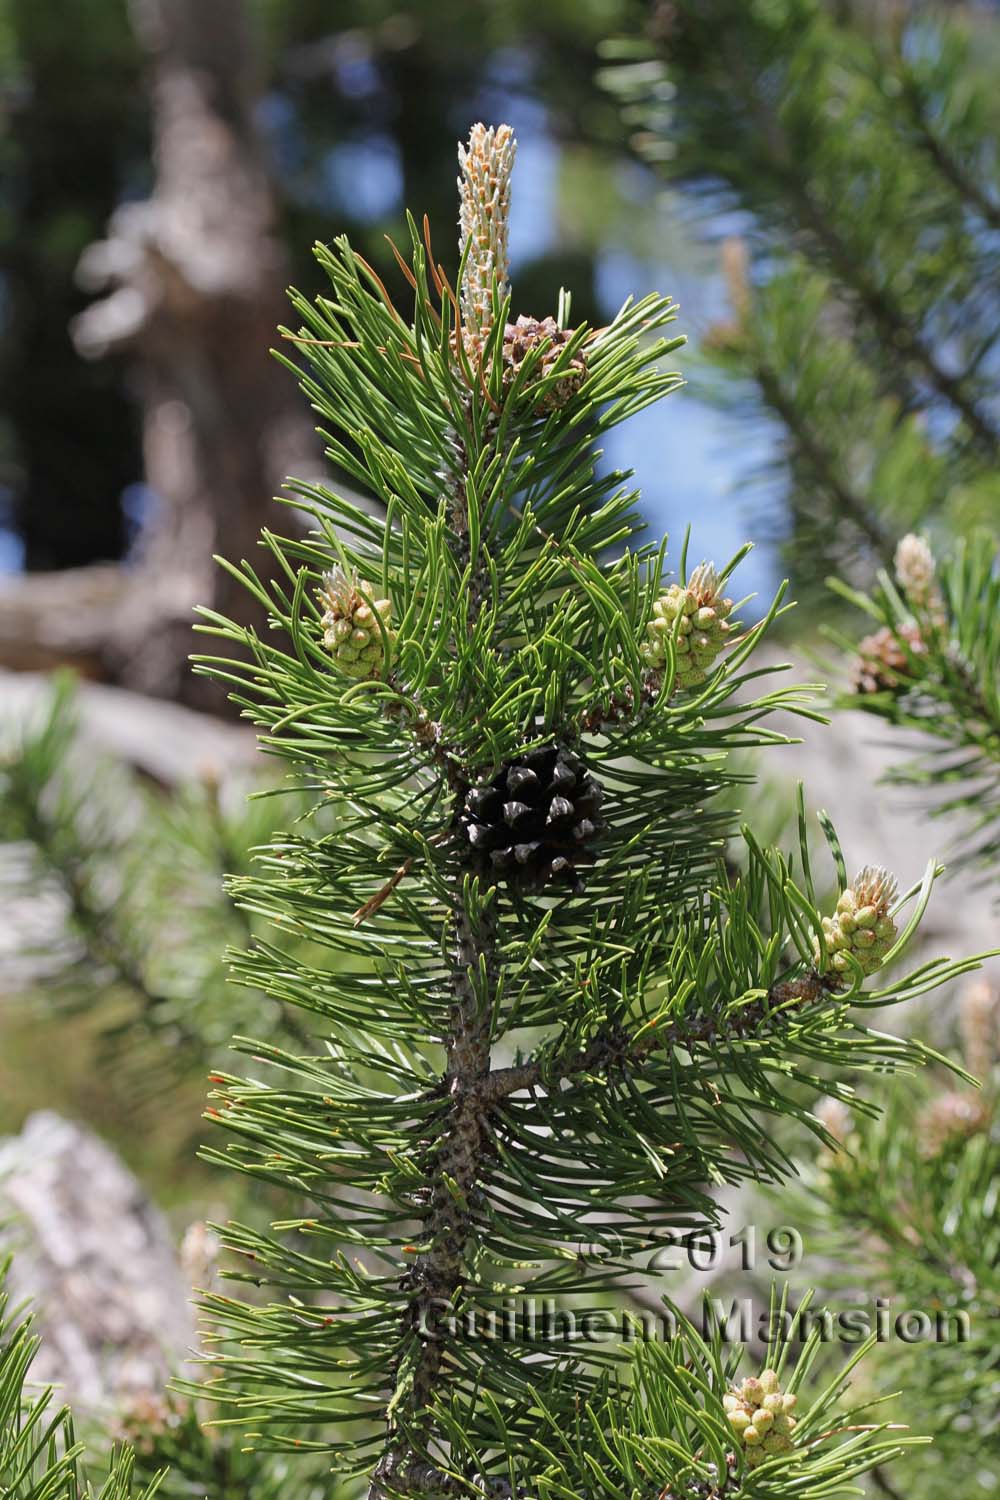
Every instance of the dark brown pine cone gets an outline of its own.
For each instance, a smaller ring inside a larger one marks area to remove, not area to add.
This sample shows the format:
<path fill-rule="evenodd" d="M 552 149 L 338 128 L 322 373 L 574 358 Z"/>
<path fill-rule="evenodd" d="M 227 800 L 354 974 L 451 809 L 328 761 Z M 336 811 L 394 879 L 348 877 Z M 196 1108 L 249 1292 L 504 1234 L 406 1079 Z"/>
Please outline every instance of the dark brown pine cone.
<path fill-rule="evenodd" d="M 570 882 L 576 890 L 582 889 L 578 867 L 594 860 L 592 845 L 601 828 L 600 809 L 603 789 L 576 754 L 555 745 L 532 750 L 509 761 L 489 783 L 469 789 L 459 821 L 463 836 L 468 842 L 472 863 L 483 875 L 535 890 L 551 881 Z"/>
<path fill-rule="evenodd" d="M 514 323 L 505 325 L 503 348 L 504 374 L 505 384 L 512 382 L 526 356 L 546 339 L 549 345 L 535 369 L 535 378 L 540 379 L 551 374 L 565 346 L 574 335 L 574 330 L 561 330 L 550 315 L 540 320 L 521 314 Z M 586 362 L 578 351 L 570 359 L 557 380 L 544 392 L 536 403 L 535 410 L 539 413 L 546 413 L 564 406 L 581 385 L 586 375 Z"/>

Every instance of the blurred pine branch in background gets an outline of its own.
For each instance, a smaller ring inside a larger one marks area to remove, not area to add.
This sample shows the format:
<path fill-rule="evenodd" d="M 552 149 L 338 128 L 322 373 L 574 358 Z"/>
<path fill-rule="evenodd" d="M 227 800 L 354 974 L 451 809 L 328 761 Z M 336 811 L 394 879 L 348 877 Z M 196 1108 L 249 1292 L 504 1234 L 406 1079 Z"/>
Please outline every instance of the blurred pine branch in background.
<path fill-rule="evenodd" d="M 788 557 L 800 596 L 812 583 L 811 603 L 822 609 L 816 590 L 832 570 L 864 582 L 890 561 L 898 537 L 922 524 L 948 537 L 1000 511 L 1000 400 L 1000 309 L 997 232 L 1000 227 L 1000 99 L 995 86 L 1000 27 L 991 7 L 850 3 L 828 5 L 822 0 L 672 0 L 652 7 L 645 32 L 607 43 L 602 81 L 618 99 L 635 150 L 671 180 L 686 184 L 700 199 L 713 235 L 733 235 L 724 251 L 730 306 L 707 343 L 726 381 L 723 396 L 774 417 L 781 435 L 783 481 L 793 521 Z"/>

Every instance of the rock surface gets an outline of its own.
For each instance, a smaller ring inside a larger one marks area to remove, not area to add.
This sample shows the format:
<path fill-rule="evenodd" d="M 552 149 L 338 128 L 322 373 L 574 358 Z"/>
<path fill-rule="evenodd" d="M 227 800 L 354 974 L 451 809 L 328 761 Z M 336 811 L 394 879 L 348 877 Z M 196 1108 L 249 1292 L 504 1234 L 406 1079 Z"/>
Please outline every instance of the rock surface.
<path fill-rule="evenodd" d="M 8 1284 L 15 1304 L 29 1298 L 42 1344 L 32 1368 L 33 1383 L 55 1384 L 79 1417 L 105 1415 L 159 1394 L 187 1356 L 195 1340 L 188 1285 L 179 1265 L 165 1221 L 117 1155 L 91 1132 L 47 1110 L 30 1116 L 20 1135 L 0 1143 L 0 1247 L 14 1252 Z"/>

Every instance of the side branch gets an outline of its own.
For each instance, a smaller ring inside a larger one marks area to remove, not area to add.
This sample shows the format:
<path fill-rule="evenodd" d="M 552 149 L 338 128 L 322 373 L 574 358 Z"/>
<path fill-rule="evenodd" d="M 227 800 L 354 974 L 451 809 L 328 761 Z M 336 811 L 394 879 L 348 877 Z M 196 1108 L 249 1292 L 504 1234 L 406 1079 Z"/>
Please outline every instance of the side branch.
<path fill-rule="evenodd" d="M 798 225 L 812 238 L 830 270 L 910 368 L 918 373 L 963 419 L 976 447 L 989 456 L 995 455 L 1000 433 L 982 412 L 969 389 L 965 375 L 954 375 L 940 364 L 923 336 L 915 330 L 885 285 L 869 274 L 823 203 L 801 180 L 801 170 L 792 141 L 772 102 L 756 88 L 744 58 L 730 46 L 725 50 L 734 86 L 768 150 L 769 164 L 796 215 Z"/>
<path fill-rule="evenodd" d="M 846 484 L 837 471 L 834 457 L 822 444 L 794 400 L 783 387 L 775 371 L 758 358 L 754 358 L 752 372 L 758 382 L 765 400 L 784 422 L 799 452 L 821 485 L 836 502 L 845 516 L 860 531 L 882 565 L 886 565 L 892 560 L 893 542 L 868 503 Z"/>
<path fill-rule="evenodd" d="M 621 1026 L 610 1027 L 599 1033 L 585 1048 L 564 1057 L 537 1058 L 489 1073 L 481 1082 L 478 1096 L 484 1107 L 492 1107 L 514 1093 L 538 1087 L 550 1087 L 577 1075 L 601 1074 L 638 1065 L 654 1051 L 711 1040 L 723 1034 L 730 1038 L 752 1035 L 789 1005 L 813 1002 L 834 991 L 840 980 L 835 976 L 821 976 L 813 970 L 801 978 L 773 985 L 764 999 L 749 1005 L 722 1025 L 713 1017 L 652 1027 L 635 1039 Z"/>

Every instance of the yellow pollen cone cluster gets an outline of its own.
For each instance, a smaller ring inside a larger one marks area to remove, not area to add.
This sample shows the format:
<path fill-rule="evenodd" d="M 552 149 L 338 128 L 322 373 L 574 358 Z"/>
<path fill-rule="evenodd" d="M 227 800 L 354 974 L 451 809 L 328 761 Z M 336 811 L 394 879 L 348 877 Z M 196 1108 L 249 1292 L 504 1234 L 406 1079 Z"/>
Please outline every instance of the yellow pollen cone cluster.
<path fill-rule="evenodd" d="M 375 598 L 373 589 L 365 580 L 351 581 L 338 571 L 325 577 L 319 600 L 325 606 L 322 621 L 324 642 L 337 665 L 346 675 L 360 680 L 381 676 L 386 665 L 386 645 L 391 646 L 394 637 L 390 625 L 392 607 L 389 600 Z"/>
<path fill-rule="evenodd" d="M 759 1377 L 748 1377 L 735 1389 L 724 1396 L 723 1401 L 730 1423 L 742 1446 L 748 1467 L 757 1467 L 774 1455 L 790 1451 L 793 1446 L 792 1437 L 797 1421 L 792 1415 L 797 1399 L 795 1395 L 781 1393 L 777 1373 L 766 1368 Z"/>
<path fill-rule="evenodd" d="M 728 620 L 733 608 L 733 600 L 719 596 L 720 584 L 715 568 L 709 564 L 701 564 L 692 574 L 686 586 L 675 584 L 666 589 L 655 602 L 641 651 L 645 664 L 655 670 L 663 670 L 667 660 L 668 642 L 672 642 L 675 654 L 675 686 L 681 689 L 690 689 L 705 683 L 709 670 L 724 647 L 733 627 Z"/>
<path fill-rule="evenodd" d="M 878 970 L 896 938 L 897 929 L 888 911 L 896 895 L 896 880 L 881 867 L 865 866 L 839 898 L 835 915 L 823 918 L 822 926 L 830 968 L 839 973 L 849 972 L 851 967 L 849 955 L 857 961 L 866 977 Z M 815 941 L 816 959 L 820 962 L 821 950 L 818 937 Z"/>

